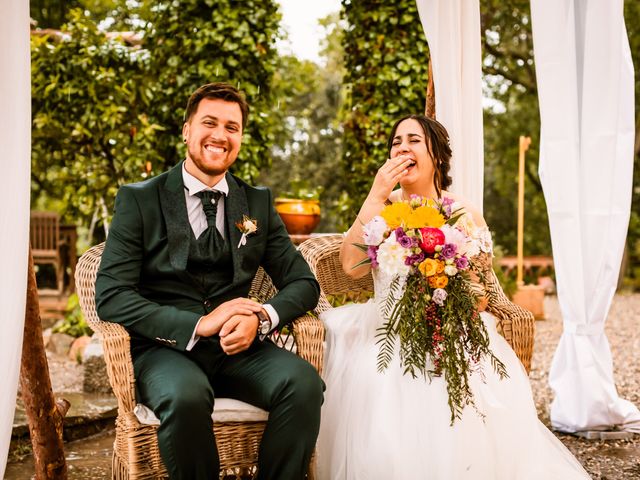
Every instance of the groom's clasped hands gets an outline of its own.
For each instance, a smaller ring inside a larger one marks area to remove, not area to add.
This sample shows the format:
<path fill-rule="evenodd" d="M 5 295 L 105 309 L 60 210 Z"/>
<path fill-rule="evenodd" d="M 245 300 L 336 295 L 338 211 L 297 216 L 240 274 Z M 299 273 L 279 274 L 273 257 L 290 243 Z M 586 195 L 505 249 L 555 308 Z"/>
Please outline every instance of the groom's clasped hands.
<path fill-rule="evenodd" d="M 257 333 L 258 321 L 257 313 L 263 309 L 262 305 L 248 298 L 236 298 L 221 304 L 208 314 L 202 317 L 196 329 L 196 335 L 207 337 L 218 334 L 220 338 L 220 344 L 225 354 L 232 355 L 244 351 L 251 345 Z"/>

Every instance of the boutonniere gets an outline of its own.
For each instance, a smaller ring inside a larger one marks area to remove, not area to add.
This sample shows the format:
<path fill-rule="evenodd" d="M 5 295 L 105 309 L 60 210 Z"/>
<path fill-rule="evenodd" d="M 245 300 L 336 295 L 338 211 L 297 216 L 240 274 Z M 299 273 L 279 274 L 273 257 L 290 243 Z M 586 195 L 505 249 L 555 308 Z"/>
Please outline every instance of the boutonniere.
<path fill-rule="evenodd" d="M 247 241 L 248 236 L 255 233 L 258 228 L 258 224 L 256 219 L 252 219 L 245 215 L 243 215 L 242 221 L 236 223 L 236 226 L 242 234 L 241 238 L 237 247 L 238 248 L 245 245 Z"/>

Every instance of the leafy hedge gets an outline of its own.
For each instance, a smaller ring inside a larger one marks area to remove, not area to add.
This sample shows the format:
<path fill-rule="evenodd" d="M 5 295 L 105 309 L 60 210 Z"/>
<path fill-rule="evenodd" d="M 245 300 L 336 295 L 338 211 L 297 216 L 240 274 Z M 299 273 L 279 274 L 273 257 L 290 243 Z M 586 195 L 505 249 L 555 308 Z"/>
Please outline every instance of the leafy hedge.
<path fill-rule="evenodd" d="M 86 227 L 100 219 L 107 222 L 118 185 L 163 172 L 183 158 L 185 152 L 181 140 L 184 107 L 190 93 L 203 83 L 223 80 L 240 86 L 247 94 L 252 110 L 240 159 L 234 168 L 236 173 L 248 180 L 255 180 L 260 170 L 270 165 L 270 146 L 280 125 L 278 118 L 270 114 L 274 103 L 271 96 L 271 84 L 278 60 L 274 45 L 280 33 L 278 7 L 275 1 L 200 0 L 156 1 L 152 8 L 140 11 L 149 18 L 137 16 L 143 41 L 141 46 L 129 46 L 121 39 L 110 38 L 97 28 L 98 20 L 79 10 L 70 11 L 62 40 L 32 35 L 32 100 L 33 118 L 32 139 L 33 205 L 57 210 Z M 119 16 L 133 15 L 131 11 L 120 11 Z"/>
<path fill-rule="evenodd" d="M 344 127 L 343 160 L 347 185 L 347 195 L 343 197 L 343 211 L 342 220 L 345 226 L 352 222 L 359 207 L 365 198 L 377 169 L 387 159 L 386 144 L 387 136 L 396 119 L 406 114 L 424 112 L 428 74 L 428 48 L 418 13 L 415 0 L 380 0 L 365 2 L 354 0 L 342 0 L 343 17 L 347 24 L 343 39 L 345 61 L 347 97 L 345 104 L 343 123 Z"/>

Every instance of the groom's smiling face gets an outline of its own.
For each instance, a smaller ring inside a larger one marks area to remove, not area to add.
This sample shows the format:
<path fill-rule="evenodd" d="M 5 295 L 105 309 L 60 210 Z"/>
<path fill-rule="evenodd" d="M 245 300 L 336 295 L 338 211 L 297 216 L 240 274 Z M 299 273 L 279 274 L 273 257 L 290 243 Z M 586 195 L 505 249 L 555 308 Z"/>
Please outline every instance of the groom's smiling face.
<path fill-rule="evenodd" d="M 209 186 L 213 186 L 221 179 L 237 158 L 241 146 L 243 129 L 242 124 L 243 119 L 240 107 L 237 103 L 218 99 L 203 98 L 200 102 L 196 111 L 183 127 L 183 137 L 186 141 L 187 147 L 187 157 L 185 166 L 188 172 Z"/>

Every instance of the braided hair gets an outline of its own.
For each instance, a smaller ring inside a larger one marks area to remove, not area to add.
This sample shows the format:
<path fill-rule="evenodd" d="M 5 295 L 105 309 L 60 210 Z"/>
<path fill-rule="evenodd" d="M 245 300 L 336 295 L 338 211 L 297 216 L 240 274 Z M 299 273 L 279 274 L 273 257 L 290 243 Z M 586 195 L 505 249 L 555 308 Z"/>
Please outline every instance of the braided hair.
<path fill-rule="evenodd" d="M 387 144 L 388 150 L 388 155 L 390 155 L 394 138 L 399 124 L 405 120 L 410 119 L 417 121 L 420 125 L 425 135 L 425 140 L 428 151 L 432 159 L 434 170 L 434 183 L 438 197 L 440 197 L 441 191 L 452 185 L 452 180 L 449 175 L 450 165 L 450 161 L 452 153 L 449 143 L 449 137 L 448 133 L 443 125 L 437 121 L 424 115 L 412 114 L 403 117 L 396 121 L 392 128 Z"/>

